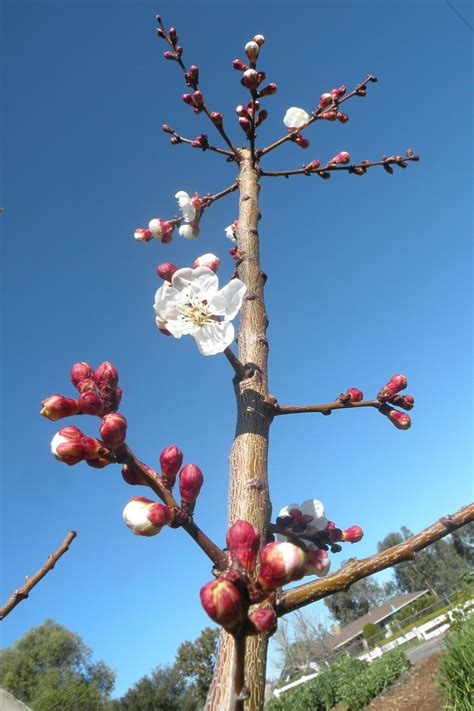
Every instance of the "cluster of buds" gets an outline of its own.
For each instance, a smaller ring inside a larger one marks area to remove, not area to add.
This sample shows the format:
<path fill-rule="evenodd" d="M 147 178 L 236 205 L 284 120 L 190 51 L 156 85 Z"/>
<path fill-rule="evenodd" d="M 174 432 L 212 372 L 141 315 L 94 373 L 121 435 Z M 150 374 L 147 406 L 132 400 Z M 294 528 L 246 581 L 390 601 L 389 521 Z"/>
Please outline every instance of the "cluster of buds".
<path fill-rule="evenodd" d="M 381 404 L 379 412 L 387 417 L 398 429 L 405 430 L 409 429 L 411 425 L 411 419 L 409 415 L 394 408 L 393 404 L 406 410 L 411 410 L 414 405 L 414 397 L 410 395 L 399 395 L 398 393 L 406 388 L 408 383 L 406 376 L 399 374 L 395 374 L 390 379 L 380 390 L 377 395 L 377 399 Z"/>
<path fill-rule="evenodd" d="M 207 253 L 194 259 L 193 268 L 202 267 L 207 267 L 216 273 L 221 262 L 220 258 L 216 255 L 212 253 Z M 178 267 L 172 263 L 167 262 L 159 264 L 156 268 L 156 272 L 158 276 L 166 282 L 171 283 L 172 276 L 178 269 Z"/>
<path fill-rule="evenodd" d="M 205 107 L 203 95 L 200 90 L 196 90 L 192 93 L 186 93 L 182 95 L 182 100 L 188 105 L 192 107 L 195 114 L 199 114 L 203 111 Z"/>
<path fill-rule="evenodd" d="M 178 44 L 179 38 L 176 29 L 171 26 L 167 32 L 164 27 L 160 16 L 157 14 L 156 19 L 159 25 L 156 31 L 157 36 L 167 41 L 172 51 L 166 51 L 162 53 L 166 60 L 177 61 L 181 58 L 183 52 L 183 47 Z"/>
<path fill-rule="evenodd" d="M 239 118 L 239 124 L 247 137 L 250 137 L 252 130 L 252 125 L 257 128 L 268 116 L 268 112 L 264 109 L 260 110 L 260 102 L 256 99 L 252 101 L 249 101 L 246 106 L 242 105 L 238 105 L 236 108 L 236 112 Z"/>
<path fill-rule="evenodd" d="M 74 465 L 82 461 L 92 464 L 92 462 L 104 458 L 108 464 L 109 460 L 104 455 L 108 454 L 101 442 L 96 439 L 86 436 L 77 426 L 68 426 L 61 429 L 53 438 L 51 442 L 51 450 L 54 456 L 59 460 L 69 465 Z"/>
<path fill-rule="evenodd" d="M 200 233 L 199 229 L 199 225 L 204 206 L 203 201 L 196 192 L 193 196 L 189 196 L 185 191 L 179 191 L 175 196 L 177 200 L 183 216 L 184 223 L 179 228 L 179 232 L 180 236 L 190 240 L 198 237 Z"/>
<path fill-rule="evenodd" d="M 159 218 L 153 218 L 149 223 L 148 228 L 137 228 L 134 233 L 134 237 L 137 242 L 148 242 L 153 239 L 157 239 L 164 244 L 171 242 L 175 223 L 172 221 L 166 221 Z"/>
<path fill-rule="evenodd" d="M 315 115 L 317 119 L 323 119 L 329 121 L 334 121 L 338 120 L 342 123 L 346 123 L 349 119 L 348 115 L 340 110 L 338 104 L 339 100 L 346 92 L 346 88 L 343 84 L 342 86 L 325 93 L 321 94 L 319 103 L 315 111 Z"/>

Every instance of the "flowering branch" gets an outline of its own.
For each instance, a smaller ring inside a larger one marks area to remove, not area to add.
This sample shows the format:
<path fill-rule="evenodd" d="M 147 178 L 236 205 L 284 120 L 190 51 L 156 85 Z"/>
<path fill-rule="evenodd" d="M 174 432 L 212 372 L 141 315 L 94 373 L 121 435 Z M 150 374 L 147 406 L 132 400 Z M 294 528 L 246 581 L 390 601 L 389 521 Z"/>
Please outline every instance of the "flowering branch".
<path fill-rule="evenodd" d="M 164 53 L 165 58 L 171 60 L 176 61 L 182 69 L 187 85 L 192 87 L 195 91 L 198 85 L 199 70 L 194 66 L 195 72 L 187 69 L 181 58 L 183 50 L 177 43 L 178 38 L 175 30 L 171 27 L 168 33 L 162 22 L 161 16 L 157 15 L 156 19 L 159 25 L 157 34 L 167 42 L 171 51 Z M 189 103 L 196 108 L 198 113 L 203 112 L 207 115 L 209 119 L 217 129 L 225 142 L 229 147 L 236 161 L 240 162 L 240 156 L 236 147 L 234 146 L 224 130 L 222 122 L 222 115 L 217 112 L 210 112 L 203 100 L 201 92 L 197 92 L 200 97 L 196 97 L 196 93 Z"/>
<path fill-rule="evenodd" d="M 38 572 L 31 577 L 27 576 L 25 585 L 21 588 L 14 591 L 4 606 L 0 608 L 0 620 L 3 620 L 16 606 L 20 602 L 28 597 L 30 592 L 37 584 L 49 571 L 53 569 L 58 559 L 68 550 L 71 543 L 77 535 L 76 531 L 71 531 L 66 537 L 61 545 L 53 554 L 49 555 L 47 561 Z"/>
<path fill-rule="evenodd" d="M 292 406 L 280 405 L 275 402 L 274 409 L 274 416 L 281 415 L 307 413 L 320 413 L 324 415 L 330 415 L 332 410 L 345 409 L 349 409 L 357 407 L 374 407 L 378 409 L 382 406 L 382 403 L 377 400 L 364 400 L 357 402 L 342 402 L 337 400 L 331 403 L 316 405 Z"/>
<path fill-rule="evenodd" d="M 416 557 L 416 553 L 461 527 L 474 521 L 474 503 L 470 503 L 453 514 L 442 517 L 435 523 L 399 544 L 377 554 L 361 560 L 352 559 L 338 572 L 315 581 L 301 585 L 280 594 L 275 603 L 275 611 L 279 617 L 334 593 L 347 590 L 354 582 L 404 561 L 411 560 Z"/>
<path fill-rule="evenodd" d="M 165 487 L 155 471 L 147 467 L 139 460 L 128 446 L 124 445 L 120 450 L 116 451 L 117 462 L 127 464 L 142 479 L 144 484 L 150 487 L 164 503 L 177 513 L 176 521 L 175 525 L 181 526 L 195 541 L 217 568 L 225 568 L 227 561 L 227 556 L 214 542 L 210 540 L 188 515 L 184 515 L 169 489 Z"/>
<path fill-rule="evenodd" d="M 172 136 L 170 141 L 174 146 L 182 143 L 190 145 L 194 148 L 199 148 L 204 151 L 208 150 L 222 154 L 234 159 L 233 152 L 213 146 L 208 143 L 207 136 L 206 134 L 202 134 L 193 140 L 185 138 L 179 134 L 167 124 L 163 124 L 162 129 L 164 132 L 168 133 Z"/>
<path fill-rule="evenodd" d="M 353 91 L 343 97 L 335 97 L 330 94 L 323 94 L 321 98 L 325 97 L 329 97 L 330 101 L 324 105 L 320 104 L 313 113 L 304 127 L 309 125 L 320 119 L 325 118 L 324 114 L 334 111 L 338 108 L 338 106 L 354 96 L 365 96 L 367 88 L 369 82 L 378 82 L 377 78 L 373 75 L 369 75 L 364 81 L 357 85 Z M 258 151 L 257 155 L 259 158 L 273 150 L 287 141 L 294 139 L 294 134 L 290 132 L 270 145 Z"/>
<path fill-rule="evenodd" d="M 330 161 L 326 166 L 320 168 L 320 163 L 317 159 L 297 170 L 275 171 L 267 171 L 261 170 L 259 175 L 269 177 L 288 177 L 292 175 L 306 175 L 317 174 L 324 179 L 329 179 L 329 172 L 344 171 L 358 175 L 364 175 L 367 169 L 376 166 L 382 166 L 389 173 L 394 173 L 391 164 L 397 165 L 401 168 L 406 168 L 407 161 L 420 161 L 419 156 L 409 154 L 406 156 L 396 156 L 384 157 L 378 162 L 363 161 L 357 164 L 347 165 L 339 165 Z"/>

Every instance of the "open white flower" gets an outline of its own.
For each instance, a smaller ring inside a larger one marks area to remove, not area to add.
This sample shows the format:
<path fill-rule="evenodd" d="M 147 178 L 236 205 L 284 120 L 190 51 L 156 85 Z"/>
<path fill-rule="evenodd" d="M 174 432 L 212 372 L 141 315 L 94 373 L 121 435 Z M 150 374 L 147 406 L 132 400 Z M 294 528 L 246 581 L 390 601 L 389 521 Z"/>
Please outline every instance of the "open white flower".
<path fill-rule="evenodd" d="M 310 535 L 326 529 L 328 525 L 328 521 L 325 515 L 324 505 L 319 500 L 314 499 L 305 501 L 301 504 L 289 504 L 280 510 L 278 517 L 285 517 L 292 516 L 293 522 L 287 526 L 288 530 L 296 532 L 305 533 Z"/>
<path fill-rule="evenodd" d="M 290 107 L 287 111 L 284 117 L 283 121 L 285 126 L 289 129 L 298 129 L 305 125 L 310 119 L 310 116 L 304 109 L 296 107 Z"/>
<path fill-rule="evenodd" d="M 158 329 L 164 328 L 176 338 L 186 335 L 193 335 L 200 351 L 204 355 L 213 355 L 224 351 L 234 340 L 234 328 L 230 321 L 234 319 L 241 307 L 246 288 L 239 279 L 233 279 L 219 291 L 218 276 L 208 267 L 199 267 L 195 269 L 189 268 L 178 269 L 173 275 L 171 285 L 166 283 L 156 292 L 154 307 Z"/>
<path fill-rule="evenodd" d="M 179 207 L 181 209 L 185 223 L 191 223 L 196 217 L 196 209 L 194 205 L 190 196 L 184 191 L 180 191 L 176 193 L 175 197 L 178 201 Z"/>

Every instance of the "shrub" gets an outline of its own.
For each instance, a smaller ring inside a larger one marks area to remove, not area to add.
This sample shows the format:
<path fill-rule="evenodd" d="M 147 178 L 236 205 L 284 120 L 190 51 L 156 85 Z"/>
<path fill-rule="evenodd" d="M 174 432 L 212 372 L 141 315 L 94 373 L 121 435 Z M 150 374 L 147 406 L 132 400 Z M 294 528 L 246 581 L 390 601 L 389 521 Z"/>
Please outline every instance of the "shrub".
<path fill-rule="evenodd" d="M 474 686 L 472 679 L 472 671 L 474 667 L 474 618 L 472 615 L 446 639 L 446 649 L 441 658 L 439 682 L 444 691 L 448 708 L 454 711 L 472 711 L 473 706 Z"/>
<path fill-rule="evenodd" d="M 368 623 L 364 625 L 362 632 L 364 638 L 369 644 L 377 639 L 382 637 L 382 630 L 376 624 L 372 623 Z"/>

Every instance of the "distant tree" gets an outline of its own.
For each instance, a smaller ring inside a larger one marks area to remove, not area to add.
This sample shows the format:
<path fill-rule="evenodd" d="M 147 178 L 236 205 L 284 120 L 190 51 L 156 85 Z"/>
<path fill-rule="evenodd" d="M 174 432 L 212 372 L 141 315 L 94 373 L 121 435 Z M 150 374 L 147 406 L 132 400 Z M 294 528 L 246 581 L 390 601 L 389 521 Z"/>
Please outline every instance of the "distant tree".
<path fill-rule="evenodd" d="M 372 609 L 378 606 L 393 593 L 393 588 L 390 584 L 383 586 L 379 585 L 376 581 L 370 578 L 364 578 L 351 585 L 347 592 L 339 592 L 325 599 L 325 604 L 328 608 L 333 618 L 343 626 L 354 620 L 366 614 Z"/>
<path fill-rule="evenodd" d="M 189 682 L 191 682 L 191 688 L 187 692 L 188 697 L 193 699 L 198 705 L 204 705 L 211 682 L 216 659 L 217 646 L 219 631 L 217 628 L 211 628 L 207 627 L 201 633 L 194 642 L 186 641 L 179 646 L 176 654 L 175 667 L 182 676 Z"/>
<path fill-rule="evenodd" d="M 159 666 L 148 676 L 144 676 L 129 689 L 125 695 L 118 700 L 114 700 L 111 704 L 111 708 L 115 711 L 182 711 L 180 700 L 186 688 L 186 682 L 174 666 Z"/>
<path fill-rule="evenodd" d="M 452 595 L 461 585 L 461 574 L 466 568 L 469 561 L 469 556 L 473 556 L 473 536 L 472 531 L 467 534 L 462 534 L 455 539 L 451 537 L 435 542 L 417 554 L 415 561 L 401 563 L 393 569 L 394 579 L 398 592 L 407 593 L 423 589 L 428 589 L 436 595 Z M 402 542 L 412 535 L 411 531 L 405 527 L 401 527 L 401 532 L 393 532 L 387 535 L 378 545 L 378 550 L 382 551 Z M 463 556 L 459 555 L 458 550 L 463 550 Z"/>
<path fill-rule="evenodd" d="M 454 548 L 457 554 L 466 561 L 467 565 L 474 567 L 474 524 L 470 523 L 461 529 L 454 531 L 447 540 L 451 539 Z"/>
<path fill-rule="evenodd" d="M 311 664 L 327 657 L 330 652 L 330 647 L 324 642 L 329 633 L 327 627 L 316 618 L 309 613 L 299 610 L 292 617 L 292 624 L 291 629 L 287 619 L 280 621 L 274 639 L 274 643 L 280 658 L 279 663 L 281 669 L 280 678 L 284 679 L 310 667 Z"/>
<path fill-rule="evenodd" d="M 40 626 L 32 629 L 12 646 L 0 652 L 0 686 L 38 711 L 102 711 L 114 686 L 115 673 L 103 661 L 92 663 L 92 650 L 84 644 L 80 636 L 66 629 L 49 618 Z"/>

